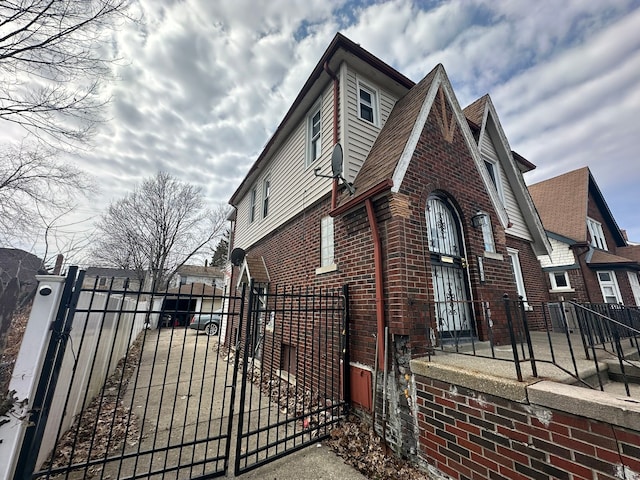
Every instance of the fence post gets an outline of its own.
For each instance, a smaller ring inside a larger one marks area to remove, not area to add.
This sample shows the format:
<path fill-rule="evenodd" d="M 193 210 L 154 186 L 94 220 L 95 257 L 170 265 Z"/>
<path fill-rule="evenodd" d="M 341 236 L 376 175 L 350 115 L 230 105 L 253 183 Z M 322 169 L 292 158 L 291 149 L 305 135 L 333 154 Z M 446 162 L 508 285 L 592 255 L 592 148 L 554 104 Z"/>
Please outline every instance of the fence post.
<path fill-rule="evenodd" d="M 16 391 L 13 395 L 17 400 L 14 406 L 14 412 L 8 415 L 8 422 L 0 426 L 0 478 L 5 479 L 13 478 L 14 472 L 27 426 L 29 415 L 29 411 L 33 406 L 33 402 L 51 334 L 51 328 L 56 316 L 64 287 L 65 277 L 59 276 L 39 275 L 35 277 L 39 283 L 21 345 L 9 385 L 9 392 Z"/>
<path fill-rule="evenodd" d="M 505 293 L 503 296 L 503 300 L 506 312 L 507 320 L 507 324 L 510 336 L 516 371 L 518 381 L 522 382 L 523 380 L 519 358 L 518 353 L 517 344 L 515 335 L 513 325 L 510 302 L 508 295 Z"/>

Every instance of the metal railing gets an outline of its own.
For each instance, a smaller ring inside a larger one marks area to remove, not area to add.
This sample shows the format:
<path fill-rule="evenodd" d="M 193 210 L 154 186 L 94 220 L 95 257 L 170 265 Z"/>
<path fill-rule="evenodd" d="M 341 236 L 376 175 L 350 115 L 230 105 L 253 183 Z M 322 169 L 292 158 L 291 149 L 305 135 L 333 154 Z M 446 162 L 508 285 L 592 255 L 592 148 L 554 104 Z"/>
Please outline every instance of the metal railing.
<path fill-rule="evenodd" d="M 572 378 L 563 380 L 603 390 L 608 378 L 624 385 L 626 396 L 630 396 L 630 384 L 639 383 L 640 363 L 633 361 L 640 359 L 640 310 L 615 304 L 581 304 L 573 302 L 537 303 L 511 299 L 505 295 L 501 302 L 439 302 L 421 305 L 418 309 L 421 323 L 427 327 L 428 357 L 439 351 L 503 361 L 513 363 L 517 380 L 523 382 L 526 377 L 540 377 L 541 365 L 550 365 Z"/>

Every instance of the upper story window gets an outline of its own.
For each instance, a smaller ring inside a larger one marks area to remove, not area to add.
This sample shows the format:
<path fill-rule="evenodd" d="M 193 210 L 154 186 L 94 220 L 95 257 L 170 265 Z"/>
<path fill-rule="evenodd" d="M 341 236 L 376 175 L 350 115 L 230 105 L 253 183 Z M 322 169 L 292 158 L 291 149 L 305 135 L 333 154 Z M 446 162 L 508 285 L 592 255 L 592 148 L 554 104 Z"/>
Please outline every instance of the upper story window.
<path fill-rule="evenodd" d="M 257 189 L 255 186 L 251 189 L 250 198 L 249 217 L 249 221 L 252 222 L 255 220 L 256 209 L 257 195 Z"/>
<path fill-rule="evenodd" d="M 591 239 L 591 245 L 597 248 L 604 250 L 608 250 L 604 234 L 601 223 L 591 218 L 587 217 L 587 225 L 588 229 Z"/>
<path fill-rule="evenodd" d="M 484 160 L 485 166 L 493 184 L 499 197 L 503 200 L 503 196 L 501 180 L 499 167 L 497 163 L 491 160 L 485 158 Z"/>
<path fill-rule="evenodd" d="M 308 144 L 307 165 L 309 165 L 321 156 L 321 110 L 319 105 L 318 105 L 308 117 L 307 124 L 308 122 Z"/>
<path fill-rule="evenodd" d="M 266 218 L 269 212 L 269 205 L 271 190 L 271 184 L 270 177 L 266 177 L 263 183 L 263 209 L 262 213 L 263 218 Z"/>
<path fill-rule="evenodd" d="M 358 114 L 360 118 L 377 126 L 378 120 L 377 101 L 378 103 L 377 92 L 373 89 L 360 83 L 358 85 Z"/>

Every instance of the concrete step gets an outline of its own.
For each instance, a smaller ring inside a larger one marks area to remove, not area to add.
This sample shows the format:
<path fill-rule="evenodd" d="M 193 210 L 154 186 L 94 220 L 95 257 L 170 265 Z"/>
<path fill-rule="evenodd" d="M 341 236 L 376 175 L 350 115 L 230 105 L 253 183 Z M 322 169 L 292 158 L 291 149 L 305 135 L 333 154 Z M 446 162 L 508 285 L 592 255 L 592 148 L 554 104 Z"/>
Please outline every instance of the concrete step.
<path fill-rule="evenodd" d="M 640 361 L 635 360 L 631 361 L 627 360 L 623 364 L 627 382 L 636 384 L 640 384 Z M 608 376 L 610 380 L 617 382 L 624 381 L 620 364 L 617 360 L 613 359 L 606 360 L 608 368 Z"/>

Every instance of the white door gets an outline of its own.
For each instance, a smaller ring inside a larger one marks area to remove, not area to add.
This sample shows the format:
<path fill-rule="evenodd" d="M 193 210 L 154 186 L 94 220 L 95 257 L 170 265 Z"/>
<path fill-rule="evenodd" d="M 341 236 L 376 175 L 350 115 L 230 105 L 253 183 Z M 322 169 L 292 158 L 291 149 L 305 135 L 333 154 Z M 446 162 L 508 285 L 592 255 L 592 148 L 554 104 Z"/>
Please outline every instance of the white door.
<path fill-rule="evenodd" d="M 439 332 L 445 336 L 470 336 L 473 332 L 473 322 L 469 303 L 467 270 L 459 220 L 452 207 L 447 201 L 437 197 L 432 197 L 427 201 L 426 212 L 427 231 L 430 254 L 435 310 Z"/>

